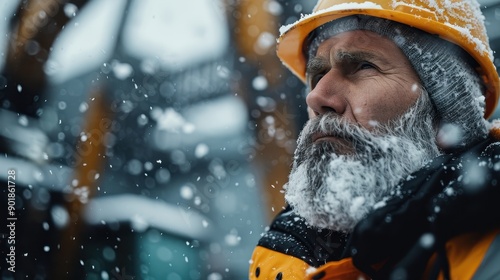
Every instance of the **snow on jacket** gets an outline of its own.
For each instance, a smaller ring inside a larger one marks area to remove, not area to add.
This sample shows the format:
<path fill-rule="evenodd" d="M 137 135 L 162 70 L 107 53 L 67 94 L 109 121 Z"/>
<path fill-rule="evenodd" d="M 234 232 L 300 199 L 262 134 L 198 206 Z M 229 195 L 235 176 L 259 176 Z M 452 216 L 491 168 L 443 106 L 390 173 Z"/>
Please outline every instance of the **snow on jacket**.
<path fill-rule="evenodd" d="M 355 280 L 364 279 L 500 279 L 500 141 L 500 128 L 494 128 L 487 139 L 463 151 L 457 151 L 439 156 L 410 176 L 399 187 L 400 193 L 387 202 L 384 207 L 376 209 L 358 224 L 350 235 L 311 227 L 289 207 L 279 214 L 272 223 L 268 231 L 263 234 L 250 260 L 249 280 L 325 279 Z"/>

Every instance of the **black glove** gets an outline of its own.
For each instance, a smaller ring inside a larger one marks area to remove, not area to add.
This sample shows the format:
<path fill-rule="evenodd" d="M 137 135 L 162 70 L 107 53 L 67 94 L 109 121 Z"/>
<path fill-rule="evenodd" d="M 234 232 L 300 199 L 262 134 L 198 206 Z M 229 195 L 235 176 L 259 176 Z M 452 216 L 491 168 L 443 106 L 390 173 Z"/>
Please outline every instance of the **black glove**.
<path fill-rule="evenodd" d="M 351 236 L 344 255 L 353 257 L 354 264 L 361 270 L 375 279 L 396 279 L 403 274 L 409 279 L 419 279 L 431 254 L 444 250 L 444 243 L 451 238 L 462 233 L 491 229 L 500 226 L 500 161 L 500 145 L 484 141 L 465 153 L 448 154 L 436 158 L 425 167 L 415 173 L 398 187 L 399 193 L 387 202 L 386 206 L 375 210 L 357 224 Z M 440 259 L 440 263 L 446 275 L 446 260 Z"/>

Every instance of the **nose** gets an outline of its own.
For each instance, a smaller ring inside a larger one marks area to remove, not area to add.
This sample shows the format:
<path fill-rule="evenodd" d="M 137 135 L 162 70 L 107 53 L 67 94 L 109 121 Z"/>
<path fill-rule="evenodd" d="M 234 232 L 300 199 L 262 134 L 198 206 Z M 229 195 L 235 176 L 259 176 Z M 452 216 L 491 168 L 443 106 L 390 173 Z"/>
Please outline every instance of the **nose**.
<path fill-rule="evenodd" d="M 344 93 L 346 89 L 342 84 L 341 79 L 335 75 L 335 70 L 332 69 L 324 76 L 320 79 L 316 85 L 308 94 L 306 98 L 306 102 L 309 108 L 309 117 L 315 117 L 326 113 L 333 112 L 341 115 L 345 113 L 347 106 L 347 101 Z"/>

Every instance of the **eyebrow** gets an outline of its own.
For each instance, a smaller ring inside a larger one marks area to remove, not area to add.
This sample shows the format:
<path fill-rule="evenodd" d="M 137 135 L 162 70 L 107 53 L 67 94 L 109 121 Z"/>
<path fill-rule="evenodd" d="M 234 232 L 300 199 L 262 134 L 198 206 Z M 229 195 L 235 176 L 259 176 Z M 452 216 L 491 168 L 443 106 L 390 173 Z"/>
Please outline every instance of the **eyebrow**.
<path fill-rule="evenodd" d="M 306 69 L 306 76 L 312 74 L 317 73 L 329 68 L 330 66 L 330 64 L 327 59 L 326 59 L 322 57 L 313 57 L 307 62 Z"/>
<path fill-rule="evenodd" d="M 334 61 L 337 63 L 359 63 L 365 61 L 372 61 L 374 60 L 384 64 L 388 63 L 386 59 L 382 57 L 371 52 L 361 51 L 339 51 L 334 54 Z M 306 75 L 317 73 L 329 68 L 330 64 L 328 60 L 323 57 L 312 57 L 308 62 L 306 66 Z"/>
<path fill-rule="evenodd" d="M 360 51 L 356 51 L 352 52 L 348 51 L 340 51 L 335 54 L 335 61 L 342 62 L 355 63 L 370 60 L 380 60 L 377 56 L 370 52 Z"/>

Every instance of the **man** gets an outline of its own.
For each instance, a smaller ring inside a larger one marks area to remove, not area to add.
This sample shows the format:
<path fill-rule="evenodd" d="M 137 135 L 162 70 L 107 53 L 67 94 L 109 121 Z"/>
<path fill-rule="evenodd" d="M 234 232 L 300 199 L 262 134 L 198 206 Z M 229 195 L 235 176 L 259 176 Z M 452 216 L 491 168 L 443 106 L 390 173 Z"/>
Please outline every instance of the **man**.
<path fill-rule="evenodd" d="M 282 29 L 277 52 L 284 64 L 307 84 L 308 94 L 306 99 L 310 119 L 300 134 L 289 181 L 285 186 L 285 197 L 289 205 L 275 220 L 259 242 L 250 262 L 249 279 L 438 279 L 500 279 L 500 141 L 500 129 L 485 120 L 496 108 L 500 88 L 479 5 L 469 0 L 441 1 L 389 1 L 379 0 L 374 3 L 361 0 L 343 4 L 341 0 L 320 0 L 311 14 Z"/>

